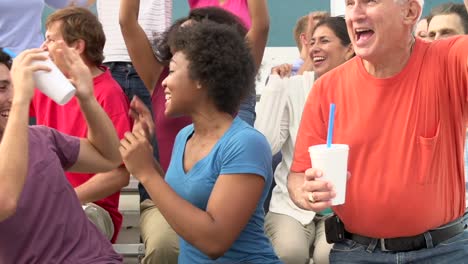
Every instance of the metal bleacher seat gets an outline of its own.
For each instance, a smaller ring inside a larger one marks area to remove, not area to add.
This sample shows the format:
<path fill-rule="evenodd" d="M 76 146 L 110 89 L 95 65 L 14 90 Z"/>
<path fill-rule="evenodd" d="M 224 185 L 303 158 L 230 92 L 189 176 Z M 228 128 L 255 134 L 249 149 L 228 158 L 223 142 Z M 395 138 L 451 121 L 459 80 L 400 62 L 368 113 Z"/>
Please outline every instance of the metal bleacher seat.
<path fill-rule="evenodd" d="M 141 258 L 144 258 L 145 250 L 144 244 L 140 240 L 139 220 L 140 216 L 139 204 L 138 181 L 131 175 L 129 185 L 125 187 L 121 190 L 119 209 L 123 217 L 123 221 L 119 236 L 116 242 L 113 246 L 115 251 L 124 257 L 124 263 L 131 264 L 135 264 L 140 263 Z"/>

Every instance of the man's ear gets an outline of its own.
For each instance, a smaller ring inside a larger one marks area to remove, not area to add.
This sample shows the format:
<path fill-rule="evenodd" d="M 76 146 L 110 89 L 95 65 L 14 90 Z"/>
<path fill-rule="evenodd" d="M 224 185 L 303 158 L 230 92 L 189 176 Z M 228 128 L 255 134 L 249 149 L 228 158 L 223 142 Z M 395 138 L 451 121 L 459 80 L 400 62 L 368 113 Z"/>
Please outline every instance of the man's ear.
<path fill-rule="evenodd" d="M 78 51 L 78 52 L 81 56 L 84 52 L 86 47 L 86 44 L 84 40 L 80 39 L 79 39 L 75 41 L 72 45 L 73 48 Z"/>
<path fill-rule="evenodd" d="M 418 0 L 408 0 L 408 1 L 404 6 L 403 15 L 404 23 L 413 27 L 416 25 L 420 17 L 422 10 L 422 8 Z"/>
<path fill-rule="evenodd" d="M 354 49 L 352 44 L 351 42 L 348 46 L 347 50 L 345 54 L 346 59 L 348 60 L 352 58 L 355 54 Z"/>
<path fill-rule="evenodd" d="M 301 33 L 299 36 L 300 39 L 303 46 L 309 44 L 306 42 L 308 42 L 307 38 L 306 33 Z"/>

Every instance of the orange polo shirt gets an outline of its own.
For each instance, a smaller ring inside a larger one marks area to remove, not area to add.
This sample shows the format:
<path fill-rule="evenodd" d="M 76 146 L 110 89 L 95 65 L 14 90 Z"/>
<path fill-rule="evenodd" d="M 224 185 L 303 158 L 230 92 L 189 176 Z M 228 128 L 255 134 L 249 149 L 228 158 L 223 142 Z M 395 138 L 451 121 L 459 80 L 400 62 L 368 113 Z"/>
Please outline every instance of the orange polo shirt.
<path fill-rule="evenodd" d="M 390 78 L 377 79 L 367 73 L 360 58 L 354 58 L 317 80 L 307 100 L 297 138 L 294 159 L 291 172 L 303 172 L 312 166 L 308 151 L 308 146 L 326 143 L 329 108 L 330 103 L 336 103 L 334 142 L 350 145 L 348 167 L 352 175 L 347 184 L 346 204 L 333 207 L 350 232 L 377 238 L 387 238 L 417 235 L 462 216 L 465 209 L 465 196 L 463 151 L 467 113 L 468 37 L 461 36 L 429 43 L 417 40 L 408 63 L 400 73 Z"/>

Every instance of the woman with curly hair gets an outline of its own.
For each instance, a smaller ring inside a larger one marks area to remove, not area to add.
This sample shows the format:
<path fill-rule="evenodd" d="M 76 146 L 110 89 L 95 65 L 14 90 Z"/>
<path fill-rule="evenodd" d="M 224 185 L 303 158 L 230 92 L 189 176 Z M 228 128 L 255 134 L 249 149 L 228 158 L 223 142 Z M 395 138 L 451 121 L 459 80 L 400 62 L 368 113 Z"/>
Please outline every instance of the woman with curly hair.
<path fill-rule="evenodd" d="M 191 117 L 193 123 L 180 131 L 175 142 L 170 165 L 165 176 L 159 165 L 152 160 L 151 147 L 148 138 L 154 124 L 148 111 L 137 100 L 132 103 L 135 119 L 134 130 L 121 141 L 121 153 L 128 169 L 144 186 L 162 214 L 180 238 L 180 248 L 179 263 L 235 263 L 280 263 L 263 229 L 264 219 L 263 203 L 267 195 L 272 179 L 270 146 L 262 134 L 234 115 L 241 101 L 255 86 L 255 65 L 249 49 L 242 36 L 230 26 L 218 24 L 207 19 L 199 22 L 186 23 L 168 38 L 173 55 L 168 76 L 163 82 L 166 96 L 166 115 L 171 117 L 185 115 Z"/>

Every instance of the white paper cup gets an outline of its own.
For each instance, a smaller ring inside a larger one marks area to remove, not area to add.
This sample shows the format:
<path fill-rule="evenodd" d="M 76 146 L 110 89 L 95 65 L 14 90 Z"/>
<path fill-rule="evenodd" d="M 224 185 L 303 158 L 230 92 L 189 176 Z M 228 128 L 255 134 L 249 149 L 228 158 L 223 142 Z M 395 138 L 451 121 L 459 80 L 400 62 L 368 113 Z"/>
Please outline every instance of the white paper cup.
<path fill-rule="evenodd" d="M 323 173 L 322 178 L 328 180 L 334 185 L 336 192 L 336 197 L 332 199 L 332 205 L 345 204 L 347 176 L 347 167 L 349 146 L 344 144 L 333 144 L 328 149 L 326 143 L 322 145 L 309 146 L 309 151 L 311 159 L 312 168 L 320 169 Z"/>
<path fill-rule="evenodd" d="M 39 90 L 58 104 L 63 105 L 67 103 L 74 95 L 76 91 L 74 87 L 71 83 L 57 67 L 50 59 L 43 61 L 37 61 L 34 63 L 40 63 L 45 65 L 51 68 L 51 72 L 41 71 L 34 72 L 34 78 L 36 86 Z"/>

